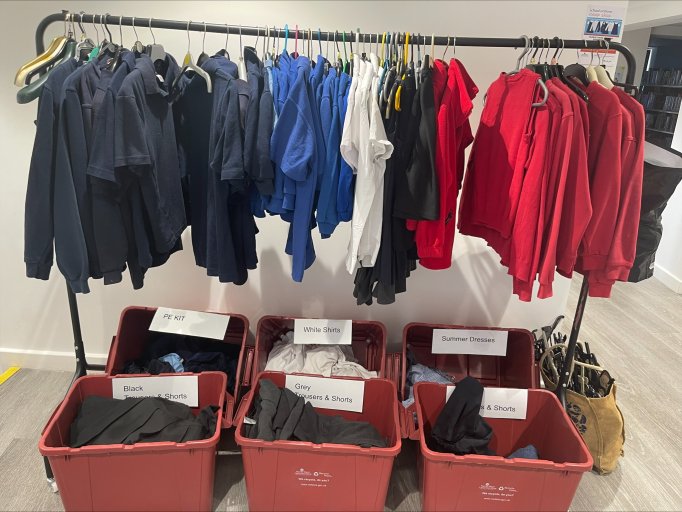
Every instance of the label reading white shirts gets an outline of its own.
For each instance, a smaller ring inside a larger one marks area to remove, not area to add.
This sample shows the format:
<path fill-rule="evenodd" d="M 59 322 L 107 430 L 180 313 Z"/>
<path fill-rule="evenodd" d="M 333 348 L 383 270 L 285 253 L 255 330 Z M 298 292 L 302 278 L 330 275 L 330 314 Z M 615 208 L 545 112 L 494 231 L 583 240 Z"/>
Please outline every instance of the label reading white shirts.
<path fill-rule="evenodd" d="M 345 380 L 320 377 L 293 375 L 286 375 L 285 387 L 312 404 L 313 407 L 358 412 L 363 412 L 364 392 L 365 382 L 360 380 Z"/>
<path fill-rule="evenodd" d="M 156 312 L 148 330 L 153 331 L 195 336 L 219 340 L 223 340 L 225 335 L 230 318 L 231 316 L 214 313 L 201 312 L 166 308 L 159 307 Z"/>
<path fill-rule="evenodd" d="M 461 354 L 478 355 L 505 356 L 507 351 L 508 331 L 488 330 L 448 329 L 434 329 L 432 336 L 432 353 L 437 354 Z"/>
<path fill-rule="evenodd" d="M 118 399 L 147 397 L 158 397 L 163 398 L 184 404 L 190 407 L 198 407 L 198 375 L 183 376 L 143 377 L 124 377 L 112 379 L 112 397 Z"/>
<path fill-rule="evenodd" d="M 311 319 L 295 319 L 294 324 L 294 344 L 319 344 L 342 345 L 350 345 L 352 342 L 352 320 Z"/>
<path fill-rule="evenodd" d="M 510 388 L 500 388 L 486 387 L 484 390 L 481 405 L 480 416 L 487 418 L 526 419 L 527 412 L 528 390 L 524 389 Z M 450 397 L 456 386 L 447 386 L 446 393 L 446 402 Z"/>

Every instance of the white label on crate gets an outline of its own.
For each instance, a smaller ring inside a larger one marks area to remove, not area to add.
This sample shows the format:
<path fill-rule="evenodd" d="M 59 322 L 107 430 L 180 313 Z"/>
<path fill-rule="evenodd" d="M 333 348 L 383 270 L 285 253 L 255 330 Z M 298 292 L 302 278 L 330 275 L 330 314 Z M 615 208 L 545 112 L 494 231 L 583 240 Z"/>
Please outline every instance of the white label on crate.
<path fill-rule="evenodd" d="M 500 388 L 486 387 L 484 389 L 480 413 L 481 417 L 493 418 L 516 419 L 526 419 L 528 395 L 528 390 L 524 389 L 510 388 Z M 447 386 L 446 393 L 446 401 L 449 399 L 456 386 Z"/>
<path fill-rule="evenodd" d="M 230 317 L 230 315 L 165 308 L 159 307 L 156 312 L 149 328 L 150 331 L 164 332 L 168 333 L 195 336 L 219 340 L 223 340 L 226 332 Z"/>
<path fill-rule="evenodd" d="M 358 412 L 363 412 L 364 390 L 365 382 L 360 380 L 346 380 L 296 375 L 287 375 L 285 387 L 312 404 L 313 407 Z"/>
<path fill-rule="evenodd" d="M 437 354 L 465 354 L 478 355 L 505 356 L 507 351 L 508 331 L 488 330 L 444 329 L 434 329 L 432 337 L 432 353 Z"/>
<path fill-rule="evenodd" d="M 112 380 L 112 397 L 118 399 L 146 397 L 159 397 L 185 404 L 190 407 L 198 407 L 198 375 L 189 375 L 187 376 L 132 377 L 121 377 Z"/>
<path fill-rule="evenodd" d="M 333 475 L 330 473 L 323 471 L 310 470 L 301 467 L 296 469 L 294 473 L 296 479 L 301 487 L 326 488 L 331 482 Z"/>
<path fill-rule="evenodd" d="M 350 345 L 352 342 L 352 320 L 310 319 L 295 319 L 294 324 L 294 344 L 327 344 Z"/>
<path fill-rule="evenodd" d="M 483 500 L 488 501 L 505 502 L 509 502 L 517 495 L 517 490 L 514 486 L 492 484 L 489 482 L 485 482 L 479 486 Z"/>

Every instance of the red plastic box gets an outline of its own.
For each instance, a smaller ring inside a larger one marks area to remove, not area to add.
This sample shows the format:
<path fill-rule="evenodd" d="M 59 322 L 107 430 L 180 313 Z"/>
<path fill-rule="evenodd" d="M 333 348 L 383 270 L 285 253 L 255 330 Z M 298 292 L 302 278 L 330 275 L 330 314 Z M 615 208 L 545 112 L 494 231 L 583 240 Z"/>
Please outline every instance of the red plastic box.
<path fill-rule="evenodd" d="M 567 511 L 584 473 L 591 469 L 593 460 L 584 442 L 554 394 L 548 391 L 532 389 L 528 392 L 527 418 L 522 420 L 486 418 L 486 422 L 493 428 L 493 436 L 488 446 L 501 456 L 463 455 L 434 452 L 428 448 L 426 441 L 445 403 L 446 385 L 417 383 L 415 393 L 420 433 L 420 459 L 419 464 L 423 510 L 436 511 Z M 515 450 L 533 443 L 542 459 L 536 460 L 503 458 Z"/>
<path fill-rule="evenodd" d="M 522 329 L 486 327 L 468 327 L 456 325 L 428 324 L 424 323 L 410 323 L 405 326 L 403 331 L 402 354 L 389 354 L 386 377 L 400 383 L 400 398 L 401 402 L 407 398 L 407 348 L 411 350 L 416 362 L 439 370 L 454 377 L 457 382 L 468 375 L 475 378 L 487 387 L 502 387 L 530 389 L 539 387 L 534 358 L 534 339 L 529 331 Z M 476 329 L 508 332 L 507 356 L 442 354 L 431 353 L 433 329 Z M 419 432 L 417 424 L 415 403 L 406 408 L 400 404 L 401 421 L 403 438 L 419 440 Z"/>
<path fill-rule="evenodd" d="M 90 396 L 112 397 L 112 380 L 129 377 L 88 376 L 77 379 L 50 420 L 40 439 L 39 446 L 40 453 L 48 458 L 56 480 L 65 511 L 138 511 L 143 510 L 183 511 L 212 510 L 216 449 L 221 433 L 220 422 L 210 439 L 182 443 L 164 442 L 127 445 L 99 445 L 69 448 L 70 427 L 85 397 Z M 199 407 L 193 410 L 195 414 L 208 405 L 220 406 L 218 414 L 222 414 L 225 397 L 226 375 L 221 372 L 205 372 L 198 375 L 199 395 Z"/>
<path fill-rule="evenodd" d="M 360 321 L 352 320 L 352 347 L 354 355 L 360 364 L 370 371 L 376 371 L 379 377 L 383 377 L 386 353 L 386 328 L 382 323 L 374 321 Z M 254 361 L 254 375 L 264 370 L 267 363 L 268 356 L 275 342 L 279 340 L 281 335 L 294 330 L 294 317 L 264 316 L 259 320 L 257 328 Z M 245 379 L 243 385 L 249 385 L 249 379 Z"/>
<path fill-rule="evenodd" d="M 127 362 L 140 358 L 152 336 L 156 334 L 149 331 L 149 327 L 156 312 L 157 307 L 150 307 L 130 306 L 123 310 L 121 314 L 117 333 L 112 342 L 106 365 L 106 374 L 112 376 L 122 373 Z M 235 414 L 235 401 L 240 398 L 241 389 L 240 385 L 241 381 L 240 377 L 244 370 L 244 359 L 245 347 L 249 330 L 249 323 L 247 318 L 239 314 L 227 313 L 230 317 L 226 333 L 223 342 L 241 346 L 234 389 L 228 390 L 226 403 L 223 416 L 223 428 L 232 427 Z"/>
<path fill-rule="evenodd" d="M 319 413 L 327 415 L 338 415 L 350 420 L 370 422 L 388 442 L 388 448 L 362 448 L 357 446 L 336 444 L 314 444 L 309 442 L 283 441 L 271 442 L 243 437 L 244 417 L 250 409 L 259 388 L 259 382 L 264 379 L 272 380 L 279 388 L 284 387 L 286 375 L 279 372 L 265 372 L 258 375 L 253 391 L 245 396 L 245 405 L 238 416 L 235 436 L 236 442 L 241 446 L 249 507 L 250 511 L 352 511 L 383 511 L 394 460 L 401 448 L 401 442 L 395 384 L 385 379 L 365 380 L 363 413 L 323 409 L 316 409 Z M 310 486 L 303 478 L 316 477 L 322 473 L 322 482 L 317 486 Z M 335 378 L 341 381 L 359 379 Z"/>

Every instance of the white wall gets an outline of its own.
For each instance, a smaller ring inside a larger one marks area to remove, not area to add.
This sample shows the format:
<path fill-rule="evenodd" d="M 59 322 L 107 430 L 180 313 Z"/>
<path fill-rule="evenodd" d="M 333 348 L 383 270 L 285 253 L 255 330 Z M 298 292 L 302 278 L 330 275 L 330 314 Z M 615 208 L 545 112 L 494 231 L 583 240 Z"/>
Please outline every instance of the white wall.
<path fill-rule="evenodd" d="M 642 77 L 643 68 L 651 32 L 651 28 L 646 28 L 635 30 L 628 30 L 627 25 L 623 34 L 622 43 L 632 51 L 637 63 L 637 69 L 634 82 L 635 85 L 639 85 Z M 624 78 L 627 64 L 623 56 L 619 55 L 617 66 L 617 71 L 618 75 Z M 629 21 L 626 17 L 626 22 Z"/>
<path fill-rule="evenodd" d="M 682 21 L 682 1 L 678 0 L 653 1 L 633 0 L 629 2 L 626 20 L 629 30 L 670 24 Z"/>
<path fill-rule="evenodd" d="M 682 186 L 678 185 L 676 190 L 664 211 L 662 220 L 663 226 L 663 236 L 656 257 L 654 276 L 678 294 L 682 294 L 682 259 L 681 255 L 682 249 Z"/>
<path fill-rule="evenodd" d="M 73 361 L 70 323 L 64 283 L 54 268 L 49 283 L 24 278 L 23 249 L 23 206 L 33 135 L 36 104 L 16 105 L 13 79 L 16 68 L 33 56 L 34 28 L 45 15 L 67 8 L 76 12 L 97 10 L 126 15 L 235 24 L 313 27 L 379 32 L 388 30 L 457 35 L 508 37 L 537 33 L 540 27 L 552 28 L 546 35 L 578 39 L 589 2 L 553 2 L 551 8 L 536 2 L 341 2 L 115 2 L 3 2 L 2 47 L 11 48 L 3 57 L 4 80 L 0 80 L 0 138 L 4 162 L 2 199 L 0 203 L 4 242 L 0 247 L 0 278 L 2 293 L 0 316 L 0 363 L 72 368 Z M 87 352 L 97 361 L 106 354 L 122 308 L 130 304 L 153 305 L 240 312 L 248 316 L 254 325 L 262 314 L 282 314 L 381 320 L 388 325 L 391 343 L 399 343 L 402 326 L 409 321 L 452 322 L 485 325 L 537 327 L 548 323 L 565 309 L 569 281 L 558 277 L 554 299 L 523 304 L 511 295 L 511 282 L 494 254 L 478 239 L 457 237 L 454 267 L 447 271 L 417 270 L 408 281 L 408 290 L 391 306 L 357 307 L 352 296 L 353 280 L 342 267 L 349 232 L 347 223 L 328 241 L 315 240 L 319 257 L 301 285 L 290 280 L 290 260 L 283 252 L 287 230 L 278 218 L 259 221 L 258 249 L 261 264 L 245 286 L 221 285 L 194 265 L 188 231 L 183 239 L 188 249 L 172 257 L 167 266 L 149 271 L 144 289 L 134 293 L 128 282 L 108 287 L 92 282 L 90 295 L 78 297 Z M 457 48 L 457 57 L 464 62 L 481 90 L 472 119 L 477 125 L 484 91 L 500 72 L 514 67 L 517 53 L 509 49 Z M 186 51 L 185 33 L 156 30 L 156 39 L 180 59 Z M 208 51 L 222 46 L 225 37 L 208 34 L 206 41 Z M 125 42 L 133 43 L 132 28 L 123 28 Z M 201 36 L 193 34 L 193 47 L 198 54 Z M 61 24 L 52 25 L 49 36 L 63 31 Z M 236 56 L 237 36 L 229 39 Z M 142 40 L 150 39 L 146 30 L 139 28 Z"/>

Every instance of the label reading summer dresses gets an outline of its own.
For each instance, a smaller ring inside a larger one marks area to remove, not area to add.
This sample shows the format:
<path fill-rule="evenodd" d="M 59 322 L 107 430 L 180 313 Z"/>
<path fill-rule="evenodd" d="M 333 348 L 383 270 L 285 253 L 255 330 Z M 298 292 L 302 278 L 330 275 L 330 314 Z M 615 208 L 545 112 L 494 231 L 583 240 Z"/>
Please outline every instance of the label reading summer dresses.
<path fill-rule="evenodd" d="M 457 329 L 434 329 L 432 337 L 432 353 L 437 354 L 461 354 L 478 355 L 505 356 L 507 351 L 508 331 L 500 330 L 479 330 Z"/>
<path fill-rule="evenodd" d="M 312 404 L 313 407 L 358 412 L 363 411 L 365 381 L 355 380 L 347 380 L 296 375 L 286 375 L 285 387 Z"/>
<path fill-rule="evenodd" d="M 352 342 L 352 320 L 310 319 L 294 319 L 294 344 L 318 344 L 341 345 L 350 345 Z"/>
<path fill-rule="evenodd" d="M 153 331 L 194 336 L 219 340 L 223 340 L 225 335 L 230 318 L 231 316 L 214 313 L 201 312 L 166 308 L 159 307 L 156 312 L 148 330 Z"/>
<path fill-rule="evenodd" d="M 485 418 L 526 419 L 527 412 L 528 390 L 524 389 L 508 388 L 497 388 L 488 387 L 484 388 L 480 411 L 480 415 Z M 447 386 L 446 391 L 446 401 L 449 399 L 456 386 Z"/>
<path fill-rule="evenodd" d="M 144 377 L 123 377 L 112 380 L 112 397 L 118 399 L 148 397 L 158 397 L 163 398 L 184 404 L 190 407 L 198 407 L 198 375 L 182 376 Z"/>

